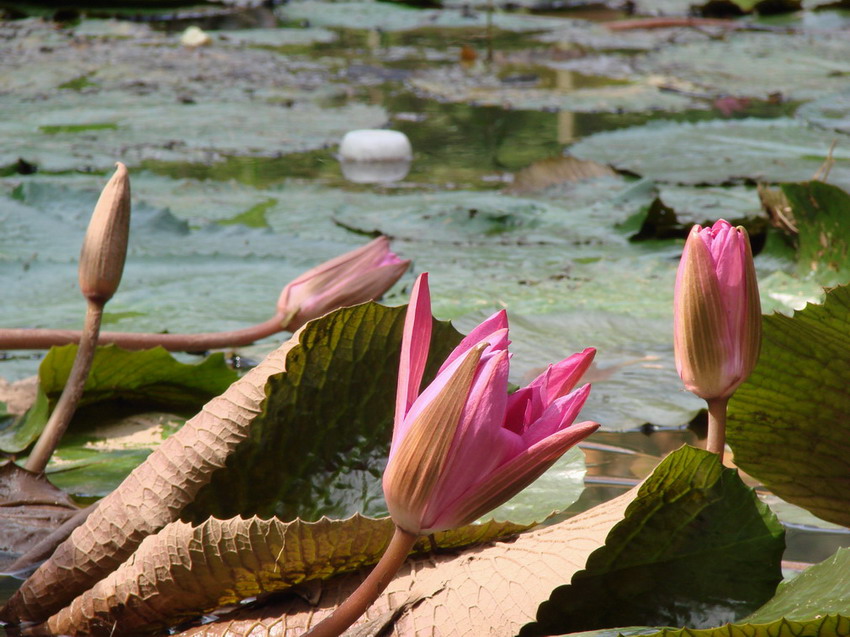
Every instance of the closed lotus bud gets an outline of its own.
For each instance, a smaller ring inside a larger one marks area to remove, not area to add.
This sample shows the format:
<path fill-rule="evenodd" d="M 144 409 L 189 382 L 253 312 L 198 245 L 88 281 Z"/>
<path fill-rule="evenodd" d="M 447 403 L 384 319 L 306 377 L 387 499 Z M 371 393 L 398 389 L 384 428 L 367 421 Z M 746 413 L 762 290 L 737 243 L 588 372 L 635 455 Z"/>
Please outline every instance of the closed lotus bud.
<path fill-rule="evenodd" d="M 83 295 L 91 301 L 103 304 L 113 296 L 119 285 L 123 271 L 127 248 L 130 218 L 130 186 L 128 172 L 124 164 L 119 162 L 115 173 L 104 188 L 95 207 L 82 247 L 79 268 L 79 282 Z"/>
<path fill-rule="evenodd" d="M 284 317 L 283 324 L 289 331 L 294 331 L 307 322 L 336 309 L 377 299 L 393 285 L 408 268 L 410 261 L 401 259 L 390 250 L 388 237 L 381 236 L 364 246 L 334 258 L 304 273 L 288 284 L 281 293 L 277 305 L 278 313 Z"/>
<path fill-rule="evenodd" d="M 721 219 L 711 227 L 694 226 L 687 240 L 678 270 L 674 299 L 674 346 L 677 369 L 688 390 L 706 400 L 728 398 L 750 374 L 758 360 L 761 337 L 761 313 L 757 283 L 749 239 L 745 228 L 735 227 Z"/>

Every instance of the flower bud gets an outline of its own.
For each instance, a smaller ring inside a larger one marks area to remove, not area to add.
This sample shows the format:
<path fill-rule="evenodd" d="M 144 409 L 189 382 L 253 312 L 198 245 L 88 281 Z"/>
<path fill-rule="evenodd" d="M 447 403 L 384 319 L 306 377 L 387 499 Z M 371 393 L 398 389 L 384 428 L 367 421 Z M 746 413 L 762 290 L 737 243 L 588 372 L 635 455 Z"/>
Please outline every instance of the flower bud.
<path fill-rule="evenodd" d="M 281 293 L 277 305 L 278 313 L 283 316 L 286 329 L 293 331 L 309 321 L 341 307 L 349 306 L 377 299 L 397 281 L 407 269 L 411 261 L 401 259 L 390 251 L 388 238 L 381 236 L 364 246 L 328 261 L 304 273 L 288 284 Z"/>
<path fill-rule="evenodd" d="M 705 400 L 730 397 L 736 389 L 750 374 L 758 359 L 761 336 L 761 314 L 758 289 L 749 239 L 745 228 L 732 226 L 722 218 L 709 228 L 694 226 L 686 242 L 678 271 L 674 297 L 674 348 L 677 369 L 687 389 Z"/>
<path fill-rule="evenodd" d="M 111 298 L 117 289 L 121 279 L 127 250 L 130 218 L 130 184 L 127 170 L 124 164 L 118 162 L 116 171 L 104 188 L 94 209 L 82 247 L 79 268 L 79 282 L 83 295 L 91 301 L 103 304 Z"/>

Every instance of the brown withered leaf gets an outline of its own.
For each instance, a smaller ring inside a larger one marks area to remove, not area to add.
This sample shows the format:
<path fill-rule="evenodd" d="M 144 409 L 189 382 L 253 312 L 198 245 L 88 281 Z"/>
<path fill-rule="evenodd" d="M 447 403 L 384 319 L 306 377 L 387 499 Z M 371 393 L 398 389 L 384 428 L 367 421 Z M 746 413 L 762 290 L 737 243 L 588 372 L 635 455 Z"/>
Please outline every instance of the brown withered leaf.
<path fill-rule="evenodd" d="M 179 517 L 180 513 L 217 468 L 223 466 L 226 458 L 247 435 L 251 418 L 259 412 L 266 380 L 273 374 L 283 371 L 286 355 L 298 340 L 292 338 L 222 394 L 211 401 L 178 432 L 169 438 L 126 478 L 120 487 L 102 500 L 97 509 L 22 586 L 0 611 L 0 618 L 7 622 L 42 621 L 71 601 L 79 593 L 88 589 L 129 557 L 144 538 Z"/>
<path fill-rule="evenodd" d="M 278 511 L 285 520 L 337 512 L 345 506 L 327 502 L 328 509 L 316 511 L 317 493 L 328 494 L 350 456 L 379 457 L 390 438 L 398 360 L 405 308 L 387 308 L 372 302 L 334 312 L 308 324 L 262 363 L 212 401 L 136 468 L 115 491 L 101 501 L 93 514 L 14 595 L 0 613 L 0 618 L 12 623 L 45 621 L 124 562 L 146 537 L 178 519 L 200 523 L 209 517 L 268 516 Z M 451 324 L 435 321 L 426 380 L 461 338 Z M 331 387 L 334 399 L 327 399 Z"/>
<path fill-rule="evenodd" d="M 570 156 L 547 158 L 533 163 L 517 173 L 508 191 L 520 193 L 538 191 L 559 184 L 567 182 L 574 182 L 601 177 L 615 176 L 617 172 L 608 166 L 591 160 L 583 160 Z"/>
<path fill-rule="evenodd" d="M 584 568 L 589 555 L 604 544 L 610 530 L 623 519 L 626 509 L 636 496 L 637 488 L 564 522 L 519 535 L 515 540 L 486 545 L 457 554 L 436 554 L 408 561 L 380 598 L 345 635 L 349 637 L 381 634 L 389 636 L 442 635 L 480 637 L 483 627 L 498 627 L 498 634 L 515 635 L 524 624 L 534 620 L 539 604 L 548 599 L 554 588 L 570 580 L 572 574 Z M 184 631 L 182 637 L 216 637 L 226 635 L 250 635 L 256 637 L 301 634 L 333 611 L 364 579 L 368 571 L 364 570 L 324 582 L 319 606 L 313 606 L 299 596 L 293 595 L 261 608 L 240 610 L 218 621 Z"/>
<path fill-rule="evenodd" d="M 36 475 L 10 461 L 0 467 L 0 571 L 7 571 L 20 555 L 63 524 L 67 519 L 73 517 L 78 508 L 63 491 L 55 487 L 42 475 Z"/>
<path fill-rule="evenodd" d="M 49 619 L 45 628 L 52 634 L 75 635 L 133 635 L 167 628 L 183 620 L 263 593 L 285 590 L 295 585 L 344 574 L 375 563 L 387 547 L 395 527 L 389 518 L 375 519 L 356 515 L 346 520 L 322 520 L 314 523 L 238 518 L 223 521 L 212 518 L 197 526 L 177 521 L 145 539 L 131 558 L 64 609 Z M 513 535 L 529 527 L 508 523 L 472 525 L 434 536 L 435 543 L 440 549 L 485 542 Z M 432 545 L 423 538 L 413 549 L 413 553 L 426 553 Z"/>

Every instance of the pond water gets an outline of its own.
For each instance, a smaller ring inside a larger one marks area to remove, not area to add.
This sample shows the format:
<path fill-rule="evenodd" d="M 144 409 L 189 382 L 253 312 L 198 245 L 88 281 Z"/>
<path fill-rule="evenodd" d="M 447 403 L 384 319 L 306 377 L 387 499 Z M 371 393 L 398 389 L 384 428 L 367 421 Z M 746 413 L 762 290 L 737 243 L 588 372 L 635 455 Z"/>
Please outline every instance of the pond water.
<path fill-rule="evenodd" d="M 618 9 L 539 12 L 535 15 L 499 13 L 499 28 L 488 29 L 479 15 L 473 27 L 402 26 L 409 16 L 388 3 L 388 25 L 379 29 L 357 28 L 358 17 L 322 16 L 309 1 L 277 9 L 163 20 L 149 24 L 84 21 L 48 33 L 33 27 L 31 62 L 39 74 L 51 60 L 38 46 L 59 48 L 75 37 L 108 51 L 137 36 L 146 47 L 160 46 L 192 23 L 214 31 L 212 47 L 184 53 L 176 68 L 154 69 L 130 79 L 68 57 L 69 72 L 28 84 L 18 74 L 13 81 L 31 100 L 57 96 L 54 114 L 28 126 L 25 140 L 0 162 L 7 204 L 22 183 L 33 185 L 26 203 L 44 210 L 39 188 L 91 189 L 108 167 L 98 148 L 129 148 L 137 195 L 171 224 L 185 223 L 186 244 L 210 280 L 207 312 L 179 309 L 191 287 L 156 269 L 155 260 L 176 258 L 177 249 L 157 254 L 155 232 L 128 271 L 129 280 L 157 277 L 161 292 L 117 301 L 111 320 L 118 330 L 158 329 L 164 307 L 179 315 L 166 330 L 220 329 L 264 318 L 275 288 L 251 283 L 223 292 L 224 274 L 245 281 L 251 276 L 237 261 L 245 244 L 249 259 L 263 260 L 264 241 L 288 228 L 293 256 L 256 267 L 268 278 L 277 266 L 289 276 L 379 230 L 391 235 L 420 270 L 429 269 L 448 283 L 437 283 L 437 314 L 466 326 L 497 307 L 517 308 L 516 341 L 527 336 L 520 377 L 544 361 L 600 341 L 599 403 L 588 403 L 607 428 L 587 441 L 587 487 L 569 515 L 619 494 L 647 475 L 663 455 L 685 443 L 700 445 L 700 406 L 676 386 L 669 340 L 670 286 L 680 243 L 664 237 L 637 244 L 626 239 L 628 223 L 660 193 L 669 201 L 711 198 L 712 203 L 682 212 L 698 221 L 727 214 L 733 200 L 744 199 L 742 216 L 760 214 L 751 187 L 755 177 L 734 172 L 723 179 L 648 183 L 635 169 L 589 185 L 560 184 L 519 203 L 504 204 L 500 196 L 521 170 L 562 154 L 577 142 L 624 129 L 789 119 L 801 103 L 838 89 L 837 69 L 825 70 L 819 87 L 801 86 L 778 98 L 765 91 L 743 92 L 748 76 L 712 82 L 675 74 L 652 53 L 665 46 L 711 45 L 714 36 L 687 31 L 617 37 L 592 31 L 600 23 L 625 17 Z M 304 132 L 309 141 L 262 147 L 262 135 L 283 135 L 251 119 L 265 117 L 233 94 L 268 91 L 266 105 L 297 114 L 299 108 L 350 115 L 352 127 L 387 127 L 407 134 L 416 153 L 410 171 L 400 180 L 378 184 L 355 183 L 345 177 L 336 156 L 336 143 L 348 120 Z M 166 119 L 181 108 L 231 101 L 235 104 L 212 128 L 230 121 L 238 136 L 250 128 L 251 152 L 217 138 L 197 153 L 174 125 L 147 146 L 143 134 L 127 143 L 114 141 L 132 126 L 113 114 L 133 105 L 112 95 L 124 91 L 146 101 L 168 92 Z M 55 281 L 73 258 L 57 249 L 56 260 L 16 255 L 4 272 L 18 284 L 19 307 L 4 310 L 8 324 L 55 321 L 58 328 L 78 321 L 74 284 L 62 283 L 62 292 L 38 295 L 19 279 L 30 264 L 43 282 Z M 777 507 L 788 531 L 786 560 L 813 563 L 850 544 L 850 534 L 789 506 Z M 791 264 L 767 250 L 758 265 L 767 280 L 765 300 L 785 312 L 809 298 L 817 283 L 795 281 Z M 846 12 L 806 13 L 758 20 L 767 27 L 831 29 L 850 22 Z M 13 379 L 35 373 L 39 358 L 25 353 L 0 359 L 0 376 Z M 235 222 L 238 228 L 203 253 L 193 242 L 194 231 Z M 258 57 L 234 65 L 233 77 L 211 79 L 219 51 Z M 92 109 L 100 91 L 109 92 L 113 111 L 89 113 L 78 123 L 73 108 Z M 490 288 L 468 272 L 491 265 L 499 285 Z M 304 41 L 279 42 L 272 31 L 282 27 L 305 33 Z M 242 353 L 257 360 L 277 344 L 269 339 Z M 296 79 L 284 88 L 275 85 L 275 61 Z M 122 73 L 145 60 L 128 45 Z M 517 26 L 525 19 L 563 20 L 563 25 Z M 191 55 L 200 70 L 195 80 L 182 65 Z M 482 213 L 472 226 L 465 214 L 480 201 Z M 15 588 L 14 580 L 0 578 L 0 598 Z M 399 287 L 389 299 L 400 304 L 406 295 Z M 236 76 L 255 72 L 255 87 Z M 42 230 L 22 230 L 18 244 Z M 456 253 L 468 251 L 474 265 L 462 262 Z M 232 257 L 225 274 L 211 270 Z M 47 297 L 52 300 L 51 315 L 41 311 Z M 444 221 L 443 230 L 422 220 Z M 55 247 L 39 246 L 42 256 Z"/>

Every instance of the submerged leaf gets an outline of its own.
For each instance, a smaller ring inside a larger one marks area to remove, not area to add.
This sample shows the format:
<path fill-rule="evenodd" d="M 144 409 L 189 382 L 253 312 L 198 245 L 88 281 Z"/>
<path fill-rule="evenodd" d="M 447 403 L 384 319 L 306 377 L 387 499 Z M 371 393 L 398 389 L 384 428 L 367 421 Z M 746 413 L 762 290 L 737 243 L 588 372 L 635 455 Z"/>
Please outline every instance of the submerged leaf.
<path fill-rule="evenodd" d="M 822 305 L 811 304 L 791 317 L 776 314 L 763 317 L 763 344 L 759 362 L 749 379 L 738 390 L 730 401 L 727 439 L 734 452 L 736 464 L 762 482 L 778 496 L 807 510 L 828 521 L 850 527 L 850 494 L 847 489 L 847 476 L 850 472 L 850 314 L 850 287 L 844 286 L 829 290 Z"/>
<path fill-rule="evenodd" d="M 130 559 L 48 621 L 47 626 L 53 634 L 119 636 L 164 629 L 184 619 L 266 592 L 281 591 L 302 583 L 334 577 L 375 563 L 385 550 L 393 534 L 394 525 L 389 518 L 373 519 L 357 515 L 346 520 L 322 520 L 313 524 L 297 520 L 290 523 L 255 518 L 222 520 L 211 518 L 197 526 L 176 521 L 145 540 Z M 527 526 L 492 522 L 437 534 L 434 539 L 436 547 L 447 548 L 494 541 L 527 530 Z M 415 554 L 427 553 L 431 546 L 430 541 L 422 537 L 413 550 Z"/>

